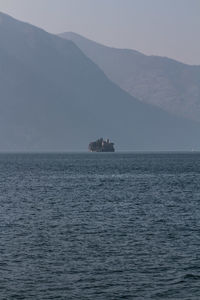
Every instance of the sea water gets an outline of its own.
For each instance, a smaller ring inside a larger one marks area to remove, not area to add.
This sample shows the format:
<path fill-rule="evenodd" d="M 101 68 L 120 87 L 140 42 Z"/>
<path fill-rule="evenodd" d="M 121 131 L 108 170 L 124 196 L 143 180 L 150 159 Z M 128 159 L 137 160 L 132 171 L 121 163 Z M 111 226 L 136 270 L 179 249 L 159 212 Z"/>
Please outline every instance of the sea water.
<path fill-rule="evenodd" d="M 200 299 L 200 153 L 116 153 L 112 154 L 98 153 L 80 154 L 0 154 L 0 299 L 78 299 L 82 300 L 131 299 Z"/>

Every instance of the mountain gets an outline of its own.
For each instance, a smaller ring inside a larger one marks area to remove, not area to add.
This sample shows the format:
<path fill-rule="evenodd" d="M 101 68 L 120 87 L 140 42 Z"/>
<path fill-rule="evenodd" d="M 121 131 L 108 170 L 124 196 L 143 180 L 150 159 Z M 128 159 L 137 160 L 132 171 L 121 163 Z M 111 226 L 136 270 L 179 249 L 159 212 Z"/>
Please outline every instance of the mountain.
<path fill-rule="evenodd" d="M 89 142 L 95 140 L 99 137 L 107 137 L 116 143 L 116 150 L 187 150 L 200 148 L 200 127 L 198 123 L 175 117 L 159 109 L 144 103 L 131 96 L 107 78 L 97 65 L 90 60 L 73 42 L 48 33 L 43 30 L 33 26 L 16 20 L 0 12 L 0 129 L 0 151 L 51 151 L 86 150 Z"/>
<path fill-rule="evenodd" d="M 60 34 L 61 37 L 71 40 L 91 59 L 99 66 L 112 81 L 133 96 L 146 103 L 149 103 L 157 106 L 171 113 L 182 116 L 200 122 L 200 66 L 190 66 L 165 57 L 153 56 L 147 56 L 137 51 L 125 49 L 118 49 L 107 47 L 92 41 L 74 33 L 69 33 Z"/>

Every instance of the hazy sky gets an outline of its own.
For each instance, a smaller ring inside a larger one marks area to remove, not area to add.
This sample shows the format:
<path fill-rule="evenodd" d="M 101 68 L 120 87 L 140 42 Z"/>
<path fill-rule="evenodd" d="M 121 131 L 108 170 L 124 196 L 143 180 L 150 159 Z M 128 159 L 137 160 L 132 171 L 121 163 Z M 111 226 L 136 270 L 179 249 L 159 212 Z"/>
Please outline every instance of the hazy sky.
<path fill-rule="evenodd" d="M 146 54 L 152 54 L 170 57 L 191 64 L 200 64 L 200 0 L 0 0 L 0 11 L 7 13 L 19 19 L 33 24 L 43 28 L 52 33 L 59 33 L 67 31 L 72 31 L 83 35 L 89 38 L 111 46 L 123 48 L 130 48 L 141 51 Z"/>

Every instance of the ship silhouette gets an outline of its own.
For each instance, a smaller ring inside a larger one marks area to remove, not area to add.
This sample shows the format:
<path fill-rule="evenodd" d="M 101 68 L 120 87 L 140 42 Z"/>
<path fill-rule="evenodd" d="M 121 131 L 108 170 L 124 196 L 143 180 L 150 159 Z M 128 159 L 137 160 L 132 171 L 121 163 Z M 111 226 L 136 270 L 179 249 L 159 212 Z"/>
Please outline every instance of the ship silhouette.
<path fill-rule="evenodd" d="M 115 152 L 114 145 L 114 143 L 110 142 L 110 140 L 109 139 L 103 140 L 105 139 L 101 138 L 95 141 L 90 143 L 88 147 L 89 151 L 92 152 Z"/>

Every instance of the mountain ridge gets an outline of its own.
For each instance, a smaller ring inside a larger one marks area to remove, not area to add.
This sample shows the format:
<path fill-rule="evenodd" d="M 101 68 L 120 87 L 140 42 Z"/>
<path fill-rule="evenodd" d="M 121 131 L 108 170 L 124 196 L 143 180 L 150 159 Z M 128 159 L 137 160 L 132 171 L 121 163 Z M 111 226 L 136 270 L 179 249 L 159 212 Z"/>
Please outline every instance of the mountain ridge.
<path fill-rule="evenodd" d="M 100 67 L 109 78 L 123 89 L 133 96 L 146 103 L 150 103 L 176 115 L 182 116 L 200 122 L 200 65 L 188 65 L 170 58 L 152 55 L 148 56 L 134 50 L 128 49 L 121 49 L 105 46 L 84 37 L 75 33 L 70 32 L 70 33 L 59 34 L 60 37 L 71 40 L 91 59 Z"/>
<path fill-rule="evenodd" d="M 183 65 L 194 67 L 200 67 L 200 65 L 196 64 L 192 64 L 186 63 L 170 57 L 169 56 L 165 56 L 152 54 L 146 54 L 141 51 L 136 50 L 131 48 L 124 47 L 120 47 L 110 46 L 92 39 L 78 33 L 71 31 L 66 31 L 56 34 L 56 35 L 62 38 L 66 35 L 70 38 L 71 36 L 71 40 L 72 42 L 74 38 L 78 38 L 82 39 L 87 40 L 87 41 L 102 47 L 103 49 L 104 47 L 106 48 L 121 51 L 125 51 L 148 57 L 154 57 L 166 59 Z"/>

